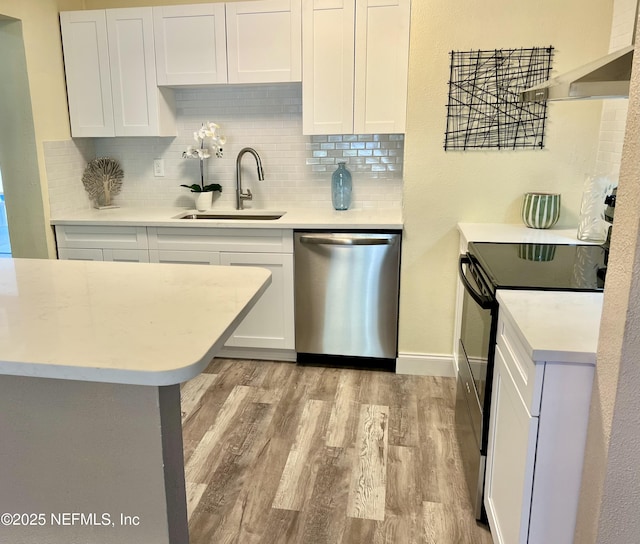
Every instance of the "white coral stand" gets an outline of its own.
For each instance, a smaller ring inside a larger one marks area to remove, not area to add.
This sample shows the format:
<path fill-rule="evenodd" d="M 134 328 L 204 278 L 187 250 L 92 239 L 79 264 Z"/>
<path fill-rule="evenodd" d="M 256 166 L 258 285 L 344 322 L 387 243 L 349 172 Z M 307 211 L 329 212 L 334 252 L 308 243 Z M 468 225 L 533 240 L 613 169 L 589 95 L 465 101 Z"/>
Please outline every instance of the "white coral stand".
<path fill-rule="evenodd" d="M 35 542 L 61 544 L 69 542 L 183 544 L 189 543 L 181 428 L 180 383 L 199 375 L 270 283 L 270 272 L 259 268 L 58 260 L 4 259 L 0 261 L 0 469 L 0 505 L 2 542 Z"/>

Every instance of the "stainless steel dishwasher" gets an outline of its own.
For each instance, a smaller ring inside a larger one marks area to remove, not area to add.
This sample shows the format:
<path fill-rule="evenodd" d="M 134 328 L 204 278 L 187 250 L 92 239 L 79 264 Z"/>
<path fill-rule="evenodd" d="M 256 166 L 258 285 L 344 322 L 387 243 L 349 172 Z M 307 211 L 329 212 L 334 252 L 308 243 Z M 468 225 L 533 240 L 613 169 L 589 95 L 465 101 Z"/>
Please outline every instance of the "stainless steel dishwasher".
<path fill-rule="evenodd" d="M 355 366 L 376 366 L 394 369 L 397 349 L 399 278 L 401 236 L 399 232 L 366 233 L 360 232 L 335 232 L 296 232 L 294 238 L 295 288 L 295 311 L 296 349 L 298 362 Z"/>

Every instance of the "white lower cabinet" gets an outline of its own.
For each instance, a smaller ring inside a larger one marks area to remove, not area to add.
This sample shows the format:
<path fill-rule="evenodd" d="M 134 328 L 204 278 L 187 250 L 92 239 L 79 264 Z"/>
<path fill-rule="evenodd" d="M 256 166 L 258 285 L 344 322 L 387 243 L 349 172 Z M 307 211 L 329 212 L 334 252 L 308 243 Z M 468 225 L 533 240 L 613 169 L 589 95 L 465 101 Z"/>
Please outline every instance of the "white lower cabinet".
<path fill-rule="evenodd" d="M 572 544 L 574 536 L 594 367 L 590 364 L 561 361 L 534 361 L 527 355 L 516 325 L 501 313 L 499 320 L 493 384 L 484 502 L 494 542 L 498 544 Z"/>
<path fill-rule="evenodd" d="M 226 350 L 224 354 L 252 357 L 260 355 L 255 351 L 250 353 L 236 350 L 278 350 L 278 357 L 290 350 L 292 354 L 295 346 L 294 329 L 293 276 L 293 231 L 276 229 L 246 229 L 194 227 L 190 228 L 176 227 L 148 227 L 150 262 L 217 264 L 232 266 L 253 266 L 267 268 L 272 272 L 272 282 L 255 306 L 245 318 L 225 345 L 233 351 Z"/>
<path fill-rule="evenodd" d="M 224 355 L 286 359 L 292 359 L 295 352 L 293 284 L 293 234 L 291 230 L 281 229 L 247 229 L 196 227 L 155 227 L 72 225 L 59 225 L 55 227 L 59 259 L 121 261 L 262 267 L 272 271 L 272 282 L 255 306 L 244 319 L 226 344 Z"/>
<path fill-rule="evenodd" d="M 493 532 L 498 542 L 509 543 L 527 542 L 528 523 L 530 503 L 538 418 L 531 416 L 522 400 L 499 347 L 496 349 L 495 360 L 492 405 L 492 421 L 490 429 L 490 445 L 491 455 L 488 462 L 487 472 L 491 475 L 487 481 L 486 491 L 487 511 L 491 513 Z"/>
<path fill-rule="evenodd" d="M 295 346 L 294 337 L 293 290 L 293 254 L 249 253 L 222 253 L 220 257 L 220 264 L 231 266 L 247 266 L 267 268 L 272 272 L 272 282 L 268 289 L 229 339 L 225 345 L 232 347 L 244 347 L 267 348 L 285 350 L 293 350 Z"/>

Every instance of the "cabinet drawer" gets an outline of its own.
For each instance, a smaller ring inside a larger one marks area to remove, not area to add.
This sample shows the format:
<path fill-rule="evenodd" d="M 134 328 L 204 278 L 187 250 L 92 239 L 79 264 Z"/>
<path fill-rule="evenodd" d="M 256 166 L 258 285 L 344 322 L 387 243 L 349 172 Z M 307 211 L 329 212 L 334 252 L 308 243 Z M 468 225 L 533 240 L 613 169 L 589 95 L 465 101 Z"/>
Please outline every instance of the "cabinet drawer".
<path fill-rule="evenodd" d="M 186 251 L 172 250 L 163 250 L 151 249 L 149 252 L 150 262 L 155 263 L 168 263 L 193 264 L 216 265 L 220 265 L 220 253 L 209 251 L 196 251 L 190 250 Z"/>
<path fill-rule="evenodd" d="M 55 229 L 58 248 L 119 249 L 147 249 L 146 227 L 121 226 L 123 227 L 78 225 L 57 225 Z"/>
<path fill-rule="evenodd" d="M 539 416 L 542 393 L 542 386 L 545 368 L 545 363 L 535 363 L 528 354 L 525 348 L 521 343 L 517 329 L 507 320 L 500 316 L 498 324 L 497 337 L 497 346 L 501 351 L 505 364 L 513 378 L 518 393 L 532 416 Z"/>
<path fill-rule="evenodd" d="M 293 236 L 291 230 L 273 229 L 234 229 L 199 227 L 148 227 L 149 249 L 168 250 L 225 251 L 260 253 L 293 253 Z"/>

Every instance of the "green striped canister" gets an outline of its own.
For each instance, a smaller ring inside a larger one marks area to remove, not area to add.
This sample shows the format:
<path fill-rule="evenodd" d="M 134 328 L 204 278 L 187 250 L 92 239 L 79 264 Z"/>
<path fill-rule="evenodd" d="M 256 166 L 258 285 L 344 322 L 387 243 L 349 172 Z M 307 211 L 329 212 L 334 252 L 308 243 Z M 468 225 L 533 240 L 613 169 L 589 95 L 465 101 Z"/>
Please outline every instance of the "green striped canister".
<path fill-rule="evenodd" d="M 560 216 L 561 194 L 545 193 L 525 193 L 522 208 L 522 220 L 527 227 L 541 229 L 546 229 L 551 227 L 556 224 Z"/>

